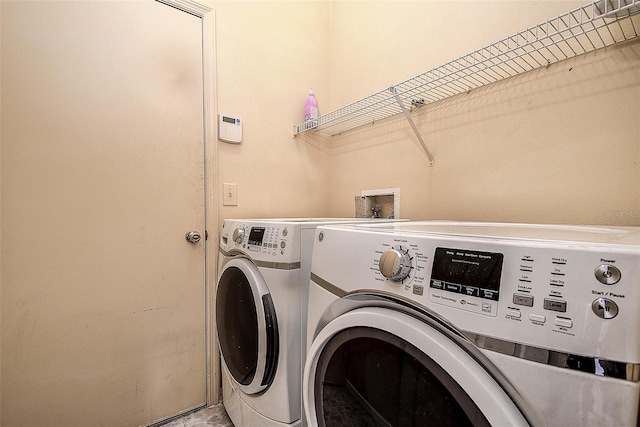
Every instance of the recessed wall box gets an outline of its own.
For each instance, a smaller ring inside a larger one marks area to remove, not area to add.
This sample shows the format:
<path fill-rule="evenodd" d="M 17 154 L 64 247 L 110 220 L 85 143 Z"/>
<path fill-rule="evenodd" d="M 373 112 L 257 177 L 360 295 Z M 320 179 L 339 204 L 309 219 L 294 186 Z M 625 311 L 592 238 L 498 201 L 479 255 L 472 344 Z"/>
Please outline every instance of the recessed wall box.
<path fill-rule="evenodd" d="M 240 118 L 226 115 L 219 114 L 218 117 L 218 137 L 220 141 L 229 143 L 240 144 L 242 141 L 243 132 L 242 129 L 242 122 Z"/>
<path fill-rule="evenodd" d="M 399 218 L 400 192 L 400 188 L 386 188 L 388 189 L 368 190 L 362 190 L 361 195 L 355 197 L 355 216 L 358 218 Z"/>

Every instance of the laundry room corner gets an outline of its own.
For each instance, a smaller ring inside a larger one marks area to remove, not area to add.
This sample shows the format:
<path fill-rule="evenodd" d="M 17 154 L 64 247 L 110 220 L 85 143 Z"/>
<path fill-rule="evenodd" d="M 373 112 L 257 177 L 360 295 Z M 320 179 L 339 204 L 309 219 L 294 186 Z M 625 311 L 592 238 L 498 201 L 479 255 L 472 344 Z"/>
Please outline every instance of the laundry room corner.
<path fill-rule="evenodd" d="M 320 216 L 327 214 L 329 202 L 328 187 L 328 155 L 320 148 L 292 136 L 291 125 L 303 119 L 305 98 L 310 86 L 314 88 L 320 104 L 328 105 L 328 6 L 326 2 L 302 2 L 252 1 L 234 2 L 209 0 L 216 15 L 216 115 L 231 116 L 242 121 L 241 139 L 232 144 L 219 138 L 218 117 L 214 118 L 216 133 L 213 137 L 216 169 L 212 198 L 216 209 L 216 226 L 211 235 L 213 239 L 209 242 L 214 272 L 210 283 L 211 331 L 215 330 L 215 298 L 216 278 L 220 274 L 216 261 L 220 229 L 225 218 Z M 212 358 L 211 389 L 215 396 L 211 396 L 210 403 L 217 403 L 221 375 L 217 335 L 213 332 L 211 350 Z M 229 189 L 233 190 L 233 200 L 229 201 Z"/>
<path fill-rule="evenodd" d="M 292 126 L 304 119 L 304 101 L 311 86 L 323 112 L 329 108 L 329 48 L 329 2 L 287 2 L 271 1 L 225 2 L 215 2 L 217 18 L 217 54 L 218 62 L 217 85 L 219 113 L 237 116 L 243 120 L 243 135 L 241 144 L 231 144 L 218 141 L 218 187 L 221 192 L 224 183 L 237 184 L 237 205 L 224 205 L 220 199 L 219 218 L 302 216 L 326 216 L 329 210 L 328 177 L 328 156 L 321 148 L 304 142 L 303 138 L 293 138 Z"/>

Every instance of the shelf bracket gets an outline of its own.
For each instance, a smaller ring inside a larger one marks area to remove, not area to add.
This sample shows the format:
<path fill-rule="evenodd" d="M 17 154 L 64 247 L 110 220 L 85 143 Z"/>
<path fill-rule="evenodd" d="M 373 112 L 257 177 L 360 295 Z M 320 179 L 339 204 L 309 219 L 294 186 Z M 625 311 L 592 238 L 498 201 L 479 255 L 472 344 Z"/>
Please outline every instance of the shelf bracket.
<path fill-rule="evenodd" d="M 427 156 L 429 160 L 429 166 L 433 166 L 434 162 L 434 158 L 428 149 L 425 143 L 413 121 L 408 110 L 407 110 L 399 96 L 394 86 L 390 86 L 389 90 L 394 96 L 399 106 L 413 130 L 415 134 Z"/>

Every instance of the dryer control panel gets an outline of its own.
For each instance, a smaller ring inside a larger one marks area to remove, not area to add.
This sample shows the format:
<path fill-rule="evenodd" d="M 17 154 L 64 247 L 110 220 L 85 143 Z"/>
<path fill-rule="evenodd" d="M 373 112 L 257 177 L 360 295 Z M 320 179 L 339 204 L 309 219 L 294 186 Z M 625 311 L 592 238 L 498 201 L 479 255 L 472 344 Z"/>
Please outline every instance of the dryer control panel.
<path fill-rule="evenodd" d="M 387 227 L 370 227 L 371 231 L 356 226 L 322 230 L 324 238 L 322 243 L 316 240 L 312 272 L 345 293 L 376 290 L 412 301 L 441 315 L 460 330 L 521 344 L 578 354 L 591 354 L 595 346 L 600 357 L 638 363 L 640 358 L 640 262 L 640 228 L 572 227 L 543 230 L 514 230 L 504 225 L 506 231 L 487 230 L 487 234 L 465 232 L 447 233 L 419 230 L 414 222 Z M 331 246 L 340 253 L 357 254 L 346 257 L 336 257 L 331 254 Z M 332 261 L 325 264 L 324 257 Z"/>
<path fill-rule="evenodd" d="M 429 298 L 434 302 L 441 303 L 446 305 L 457 304 L 454 300 L 458 299 L 463 309 L 481 314 L 493 316 L 497 314 L 504 255 L 501 253 L 470 250 L 460 248 L 438 247 L 434 251 L 431 275 L 429 282 Z M 450 298 L 453 293 L 457 298 Z"/>

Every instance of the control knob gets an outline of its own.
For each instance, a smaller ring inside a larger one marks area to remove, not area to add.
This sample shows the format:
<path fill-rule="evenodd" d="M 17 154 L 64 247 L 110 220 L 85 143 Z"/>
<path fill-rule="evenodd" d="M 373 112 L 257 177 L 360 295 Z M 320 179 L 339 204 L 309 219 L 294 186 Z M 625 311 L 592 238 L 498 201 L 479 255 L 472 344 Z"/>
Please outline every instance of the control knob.
<path fill-rule="evenodd" d="M 392 248 L 384 252 L 379 259 L 379 269 L 382 275 L 388 279 L 395 281 L 401 281 L 407 277 L 408 277 L 412 268 L 411 262 L 411 258 L 408 253 L 399 249 Z"/>
<path fill-rule="evenodd" d="M 245 230 L 244 229 L 239 227 L 240 228 L 236 228 L 233 233 L 233 241 L 239 244 L 243 242 L 245 234 Z"/>

